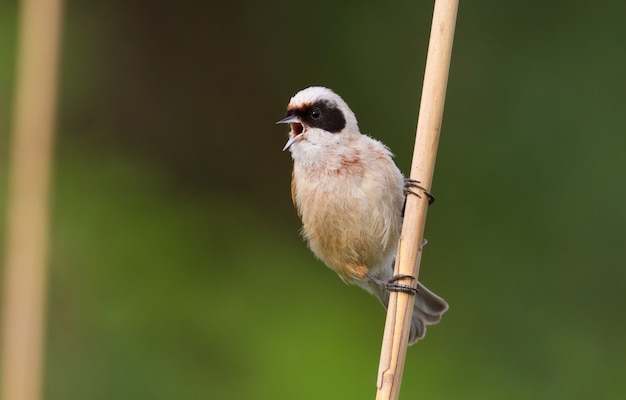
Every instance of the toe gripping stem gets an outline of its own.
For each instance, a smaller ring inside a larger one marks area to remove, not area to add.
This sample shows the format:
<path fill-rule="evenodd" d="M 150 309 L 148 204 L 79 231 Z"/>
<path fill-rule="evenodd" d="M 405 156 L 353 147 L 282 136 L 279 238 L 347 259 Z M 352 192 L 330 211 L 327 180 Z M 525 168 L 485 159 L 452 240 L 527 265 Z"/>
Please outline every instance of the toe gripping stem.
<path fill-rule="evenodd" d="M 435 197 L 422 186 L 419 184 L 422 182 L 409 178 L 405 178 L 404 183 L 404 193 L 406 197 L 409 194 L 413 194 L 420 198 L 422 197 L 418 193 L 413 190 L 414 188 L 420 190 L 427 196 L 428 200 L 428 204 L 430 205 L 435 202 Z"/>
<path fill-rule="evenodd" d="M 403 284 L 396 282 L 399 280 L 405 278 L 410 278 L 415 280 L 415 277 L 408 275 L 404 275 L 402 274 L 393 276 L 387 280 L 383 280 L 379 279 L 367 271 L 366 275 L 368 278 L 385 290 L 390 291 L 402 292 L 415 295 L 419 292 L 416 288 Z"/>

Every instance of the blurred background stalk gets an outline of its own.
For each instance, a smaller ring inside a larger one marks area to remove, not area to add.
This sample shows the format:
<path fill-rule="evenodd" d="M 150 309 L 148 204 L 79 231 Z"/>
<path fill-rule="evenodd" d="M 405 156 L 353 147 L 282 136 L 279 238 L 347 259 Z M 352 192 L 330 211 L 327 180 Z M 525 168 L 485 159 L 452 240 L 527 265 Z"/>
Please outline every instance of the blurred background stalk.
<path fill-rule="evenodd" d="M 2 400 L 35 400 L 40 398 L 42 369 L 46 287 L 46 265 L 48 260 L 49 196 L 57 82 L 57 73 L 61 12 L 61 0 L 24 0 L 21 4 L 21 15 L 19 37 L 17 83 L 15 97 L 12 144 L 10 154 L 8 191 L 7 196 L 7 220 L 2 332 Z"/>

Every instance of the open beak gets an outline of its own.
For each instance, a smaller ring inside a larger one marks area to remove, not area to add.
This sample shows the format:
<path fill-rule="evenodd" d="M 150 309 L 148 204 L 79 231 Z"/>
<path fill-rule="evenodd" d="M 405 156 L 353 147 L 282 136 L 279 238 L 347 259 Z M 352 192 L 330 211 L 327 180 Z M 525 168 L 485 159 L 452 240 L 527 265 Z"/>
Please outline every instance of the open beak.
<path fill-rule="evenodd" d="M 277 122 L 275 123 L 277 124 L 296 123 L 300 123 L 300 120 L 298 116 L 294 114 L 292 114 Z"/>
<path fill-rule="evenodd" d="M 303 129 L 302 123 L 297 115 L 290 115 L 285 118 L 275 123 L 278 124 L 290 124 L 291 128 L 290 137 L 284 147 L 283 151 L 287 150 L 296 140 L 301 133 L 302 133 Z"/>

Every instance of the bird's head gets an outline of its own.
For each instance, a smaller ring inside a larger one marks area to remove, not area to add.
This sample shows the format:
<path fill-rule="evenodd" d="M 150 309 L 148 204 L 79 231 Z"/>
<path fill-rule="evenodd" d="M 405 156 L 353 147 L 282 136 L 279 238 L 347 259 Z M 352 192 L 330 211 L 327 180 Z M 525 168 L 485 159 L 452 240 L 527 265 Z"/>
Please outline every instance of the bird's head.
<path fill-rule="evenodd" d="M 342 98 L 331 90 L 324 87 L 311 87 L 302 90 L 292 97 L 288 105 L 286 117 L 276 123 L 278 124 L 289 123 L 291 128 L 288 140 L 283 150 L 299 146 L 304 143 L 320 146 L 332 146 L 340 142 L 342 137 L 352 133 L 359 133 L 356 117 Z"/>

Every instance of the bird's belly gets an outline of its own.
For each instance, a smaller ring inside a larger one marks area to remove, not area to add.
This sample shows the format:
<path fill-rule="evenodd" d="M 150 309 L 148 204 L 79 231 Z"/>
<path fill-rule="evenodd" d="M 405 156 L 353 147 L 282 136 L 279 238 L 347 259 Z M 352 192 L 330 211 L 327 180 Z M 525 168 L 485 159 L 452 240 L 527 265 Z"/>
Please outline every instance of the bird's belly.
<path fill-rule="evenodd" d="M 311 249 L 325 264 L 336 272 L 346 281 L 352 281 L 364 278 L 364 273 L 368 271 L 376 273 L 373 269 L 380 268 L 382 261 L 390 258 L 390 252 L 394 252 L 399 234 L 401 221 L 400 210 L 393 208 L 394 202 L 383 202 L 366 196 L 358 191 L 351 191 L 345 187 L 340 190 L 330 191 L 318 190 L 302 196 L 302 200 L 311 202 L 301 209 L 308 211 L 302 215 L 304 235 L 307 239 Z"/>

